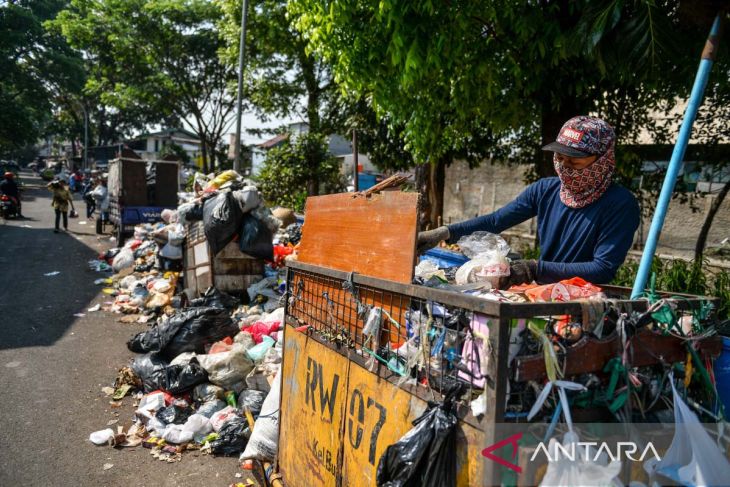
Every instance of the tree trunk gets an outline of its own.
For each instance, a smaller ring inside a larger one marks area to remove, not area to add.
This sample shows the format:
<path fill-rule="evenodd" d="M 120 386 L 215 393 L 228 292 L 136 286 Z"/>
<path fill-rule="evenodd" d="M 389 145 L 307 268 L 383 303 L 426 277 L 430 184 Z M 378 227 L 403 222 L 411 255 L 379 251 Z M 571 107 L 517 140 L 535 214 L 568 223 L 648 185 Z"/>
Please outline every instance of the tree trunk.
<path fill-rule="evenodd" d="M 450 157 L 443 157 L 432 163 L 419 165 L 416 168 L 416 187 L 421 196 L 421 200 L 419 210 L 419 226 L 421 230 L 432 229 L 437 227 L 443 224 L 443 211 L 445 180 L 445 170 L 450 161 Z"/>
<path fill-rule="evenodd" d="M 204 174 L 208 174 L 210 170 L 208 161 L 207 144 L 204 137 L 200 137 L 201 145 L 202 168 Z"/>
<path fill-rule="evenodd" d="M 720 209 L 725 198 L 730 190 L 730 182 L 725 183 L 725 184 L 712 203 L 710 208 L 706 216 L 698 236 L 695 249 L 695 262 L 701 262 L 708 237 L 714 218 Z"/>

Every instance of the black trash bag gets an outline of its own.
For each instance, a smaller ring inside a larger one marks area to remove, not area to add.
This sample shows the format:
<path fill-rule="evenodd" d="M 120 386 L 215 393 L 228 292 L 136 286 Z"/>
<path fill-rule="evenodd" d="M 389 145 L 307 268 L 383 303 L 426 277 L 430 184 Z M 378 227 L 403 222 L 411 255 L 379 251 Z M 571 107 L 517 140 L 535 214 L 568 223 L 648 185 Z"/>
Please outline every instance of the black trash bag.
<path fill-rule="evenodd" d="M 231 192 L 227 191 L 219 193 L 214 197 L 205 202 L 203 208 L 203 218 L 204 230 L 209 246 L 212 255 L 215 256 L 235 237 L 241 227 L 242 214 L 239 206 L 232 196 Z"/>
<path fill-rule="evenodd" d="M 170 406 L 159 409 L 155 415 L 157 419 L 166 424 L 184 424 L 187 420 L 194 412 L 192 408 L 188 407 L 182 407 L 174 405 L 170 405 Z"/>
<path fill-rule="evenodd" d="M 225 422 L 218 433 L 218 438 L 210 443 L 212 453 L 221 455 L 230 456 L 237 455 L 244 450 L 251 435 L 248 424 L 245 418 L 239 416 L 231 419 Z"/>
<path fill-rule="evenodd" d="M 202 221 L 204 217 L 203 210 L 203 204 L 195 204 L 185 215 L 185 220 L 189 222 L 196 221 Z"/>
<path fill-rule="evenodd" d="M 160 385 L 165 383 L 165 371 L 168 365 L 167 361 L 163 360 L 160 356 L 154 353 L 148 353 L 148 354 L 136 357 L 131 366 L 133 370 L 140 378 L 143 382 L 144 393 L 148 393 L 160 389 Z"/>
<path fill-rule="evenodd" d="M 190 307 L 213 307 L 229 309 L 237 308 L 241 303 L 237 298 L 221 291 L 214 287 L 209 287 L 200 298 L 193 299 L 190 303 Z"/>
<path fill-rule="evenodd" d="M 460 383 L 448 393 L 442 403 L 430 403 L 429 408 L 420 417 L 413 421 L 414 427 L 394 444 L 387 447 L 379 461 L 376 476 L 377 486 L 394 487 L 448 487 L 456 485 L 456 427 L 459 422 L 454 410 L 454 400 L 462 394 L 463 387 Z"/>
<path fill-rule="evenodd" d="M 181 394 L 190 390 L 200 384 L 208 382 L 208 374 L 206 370 L 201 367 L 194 357 L 188 364 L 169 365 L 165 370 L 165 383 L 162 389 L 173 395 Z"/>
<path fill-rule="evenodd" d="M 241 252 L 258 259 L 273 261 L 273 235 L 271 231 L 265 223 L 248 213 L 242 216 L 241 230 L 239 236 L 239 248 Z"/>
<path fill-rule="evenodd" d="M 136 353 L 161 352 L 164 358 L 171 359 L 184 352 L 205 353 L 205 345 L 213 343 L 229 336 L 233 336 L 239 332 L 238 326 L 231 320 L 229 311 L 221 307 L 192 307 L 180 311 L 160 324 L 153 327 L 132 337 L 127 343 L 129 350 Z"/>
<path fill-rule="evenodd" d="M 183 324 L 179 327 L 177 332 L 162 351 L 163 356 L 171 359 L 185 352 L 195 352 L 199 354 L 205 354 L 205 347 L 227 337 L 232 337 L 240 332 L 238 325 L 230 318 L 230 311 L 224 308 L 214 307 L 199 307 L 197 308 L 188 308 L 171 318 L 172 321 L 176 316 L 183 315 L 180 319 L 184 319 Z"/>
<path fill-rule="evenodd" d="M 254 416 L 258 416 L 260 413 L 262 405 L 268 393 L 256 390 L 246 389 L 239 394 L 237 405 L 239 410 L 243 411 L 247 408 Z"/>

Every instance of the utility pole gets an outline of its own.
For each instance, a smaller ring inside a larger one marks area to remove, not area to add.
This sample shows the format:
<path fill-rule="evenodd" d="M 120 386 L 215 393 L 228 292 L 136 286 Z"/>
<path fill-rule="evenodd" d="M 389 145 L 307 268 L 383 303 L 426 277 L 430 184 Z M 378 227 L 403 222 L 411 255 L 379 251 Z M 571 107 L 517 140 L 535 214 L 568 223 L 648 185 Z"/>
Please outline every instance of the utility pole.
<path fill-rule="evenodd" d="M 238 72 L 237 99 L 236 131 L 234 144 L 234 156 L 233 169 L 240 173 L 241 165 L 241 131 L 242 109 L 242 98 L 243 76 L 246 27 L 248 4 L 248 0 L 242 0 L 242 8 L 241 33 L 239 47 Z"/>
<path fill-rule="evenodd" d="M 354 177 L 354 192 L 358 192 L 359 188 L 358 173 L 359 173 L 358 166 L 358 144 L 357 133 L 355 129 L 353 129 L 352 137 L 353 157 L 353 163 L 354 167 L 353 171 Z"/>
<path fill-rule="evenodd" d="M 88 167 L 88 113 L 85 105 L 82 103 L 82 107 L 84 114 L 84 152 L 83 156 L 82 169 L 85 171 Z"/>

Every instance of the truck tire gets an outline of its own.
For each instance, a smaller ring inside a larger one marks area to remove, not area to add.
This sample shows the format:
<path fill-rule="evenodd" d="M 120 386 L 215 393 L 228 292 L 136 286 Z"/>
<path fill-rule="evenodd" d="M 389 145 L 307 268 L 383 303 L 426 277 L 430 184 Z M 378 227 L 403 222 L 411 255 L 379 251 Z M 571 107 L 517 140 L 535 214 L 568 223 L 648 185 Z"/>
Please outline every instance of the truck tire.
<path fill-rule="evenodd" d="M 120 223 L 116 228 L 116 235 L 117 245 L 118 247 L 122 247 L 124 243 L 125 237 L 124 230 L 124 226 Z"/>

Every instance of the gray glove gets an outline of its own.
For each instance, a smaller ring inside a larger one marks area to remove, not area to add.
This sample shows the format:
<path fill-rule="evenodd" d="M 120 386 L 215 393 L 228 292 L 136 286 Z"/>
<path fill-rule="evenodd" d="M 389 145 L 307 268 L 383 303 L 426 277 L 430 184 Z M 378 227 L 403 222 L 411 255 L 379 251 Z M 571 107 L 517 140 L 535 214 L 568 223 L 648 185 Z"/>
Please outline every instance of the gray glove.
<path fill-rule="evenodd" d="M 516 260 L 511 263 L 510 268 L 510 275 L 500 279 L 499 285 L 499 289 L 507 289 L 512 286 L 528 283 L 532 283 L 537 277 L 537 260 Z"/>
<path fill-rule="evenodd" d="M 417 251 L 419 255 L 430 249 L 438 245 L 440 241 L 448 240 L 450 236 L 450 233 L 447 226 L 442 226 L 432 230 L 426 231 L 418 233 L 417 246 Z"/>

